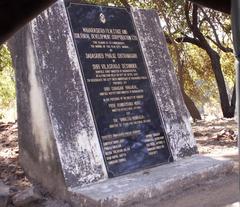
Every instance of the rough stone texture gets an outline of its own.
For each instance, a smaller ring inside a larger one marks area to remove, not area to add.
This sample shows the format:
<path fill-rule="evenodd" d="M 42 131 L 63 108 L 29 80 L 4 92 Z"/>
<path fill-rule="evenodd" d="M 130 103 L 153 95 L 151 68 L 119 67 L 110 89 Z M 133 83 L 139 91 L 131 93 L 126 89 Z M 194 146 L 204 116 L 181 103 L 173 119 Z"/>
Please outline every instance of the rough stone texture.
<path fill-rule="evenodd" d="M 183 100 L 171 59 L 167 48 L 167 44 L 160 23 L 158 14 L 153 10 L 148 10 L 132 9 L 132 14 L 141 45 L 143 54 L 144 55 L 151 80 L 153 90 L 155 94 L 157 103 L 162 117 L 172 153 L 175 160 L 186 156 L 190 156 L 197 153 L 196 143 L 192 132 L 189 120 L 189 115 Z"/>
<path fill-rule="evenodd" d="M 116 178 L 96 184 L 90 186 L 82 189 L 78 188 L 72 189 L 72 193 L 75 194 L 85 196 L 85 199 L 81 198 L 81 207 L 124 207 L 139 203 L 145 200 L 150 199 L 158 198 L 159 200 L 176 192 L 181 191 L 195 185 L 200 184 L 209 179 L 212 179 L 224 174 L 232 172 L 234 164 L 230 161 L 221 161 L 203 156 L 196 155 L 191 158 L 183 159 L 177 162 L 136 173 Z M 78 206 L 76 201 L 75 206 Z"/>
<path fill-rule="evenodd" d="M 10 187 L 5 185 L 5 184 L 0 181 L 0 207 L 7 207 L 8 202 L 10 195 Z"/>
<path fill-rule="evenodd" d="M 30 188 L 18 193 L 14 196 L 13 196 L 12 200 L 14 205 L 18 207 L 24 206 L 28 206 L 32 204 L 30 203 L 36 202 L 42 199 L 42 197 L 40 193 L 33 187 Z"/>
<path fill-rule="evenodd" d="M 62 201 L 59 201 L 55 200 L 57 201 L 52 200 L 48 200 L 50 201 L 46 201 L 43 205 L 42 203 L 42 207 L 71 207 L 70 204 L 66 203 Z"/>
<path fill-rule="evenodd" d="M 63 1 L 59 1 L 32 22 L 31 26 L 31 30 L 34 41 L 37 56 L 45 94 L 58 149 L 67 185 L 69 186 L 87 184 L 100 179 L 106 176 L 105 167 L 90 107 L 81 73 L 76 51 L 74 45 L 70 28 L 65 8 Z"/>
<path fill-rule="evenodd" d="M 9 43 L 11 50 L 12 57 L 16 70 L 17 100 L 18 122 L 18 133 L 20 157 L 20 162 L 28 176 L 34 179 L 53 190 L 54 190 L 54 184 L 56 188 L 60 189 L 64 186 L 63 177 L 58 157 L 58 153 L 54 141 L 54 137 L 45 99 L 43 94 L 43 90 L 41 86 L 41 78 L 39 75 L 38 67 L 35 62 L 37 58 L 35 54 L 34 44 L 29 26 L 25 26 L 18 34 L 13 37 Z"/>
<path fill-rule="evenodd" d="M 80 71 L 80 67 L 73 41 L 65 8 L 63 1 L 59 1 L 44 12 L 18 33 L 12 40 L 12 55 L 16 69 L 19 130 L 20 151 L 21 163 L 29 175 L 48 187 L 54 186 L 54 182 L 58 179 L 59 186 L 73 187 L 91 183 L 107 177 L 105 166 L 88 100 L 83 81 Z"/>
<path fill-rule="evenodd" d="M 20 155 L 20 162 L 29 176 L 50 190 L 65 198 L 68 194 L 67 190 L 79 188 L 107 179 L 107 173 L 96 130 L 81 72 L 79 62 L 73 40 L 65 7 L 63 0 L 60 0 L 25 27 L 12 39 L 10 44 L 14 63 L 16 70 L 19 133 Z M 172 153 L 175 159 L 194 154 L 196 150 L 196 144 L 193 138 L 186 110 L 178 87 L 171 60 L 167 50 L 157 14 L 152 11 L 133 10 L 133 16 L 148 69 L 153 90 L 157 100 L 157 104 L 161 113 L 169 140 Z M 164 175 L 171 167 L 163 166 L 152 170 L 152 178 L 160 179 L 160 184 L 155 179 L 157 191 L 153 191 L 151 185 L 146 188 L 147 193 L 143 194 L 143 198 L 148 198 L 150 194 L 158 195 L 170 189 L 172 185 L 166 185 L 160 186 L 165 178 Z M 89 193 L 85 191 L 76 190 L 77 194 L 68 195 L 73 199 L 80 196 L 81 206 L 86 206 L 85 202 L 96 205 L 95 199 L 89 199 Z M 123 191 L 131 179 L 126 181 L 125 176 L 118 179 L 108 180 L 109 183 L 119 182 Z M 116 204 L 128 203 L 126 197 L 119 190 L 119 195 L 123 195 L 123 200 L 116 198 Z M 108 197 L 108 191 L 98 188 L 104 193 L 100 195 L 96 193 L 96 198 L 103 196 Z M 135 188 L 137 198 L 142 193 Z M 110 187 L 101 182 L 98 186 L 102 186 Z M 158 176 L 158 169 L 161 173 L 161 180 Z M 141 187 L 134 182 L 135 187 Z M 174 168 L 177 163 L 173 165 L 168 165 Z M 109 204 L 105 200 L 103 204 Z M 109 197 L 111 203 L 113 198 Z M 195 162 L 200 165 L 203 163 Z M 147 179 L 146 183 L 151 182 Z"/>

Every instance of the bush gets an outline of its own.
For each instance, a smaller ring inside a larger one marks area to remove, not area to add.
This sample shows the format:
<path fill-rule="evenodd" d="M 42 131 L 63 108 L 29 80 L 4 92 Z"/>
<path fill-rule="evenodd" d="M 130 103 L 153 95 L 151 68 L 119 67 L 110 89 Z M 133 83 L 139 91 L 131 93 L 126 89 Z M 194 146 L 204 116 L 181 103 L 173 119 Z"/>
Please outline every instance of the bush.
<path fill-rule="evenodd" d="M 6 112 L 14 107 L 15 107 L 16 92 L 15 87 L 15 79 L 14 70 L 12 66 L 12 62 L 11 58 L 10 53 L 6 45 L 2 45 L 1 47 L 0 45 L 0 118 L 4 118 Z"/>

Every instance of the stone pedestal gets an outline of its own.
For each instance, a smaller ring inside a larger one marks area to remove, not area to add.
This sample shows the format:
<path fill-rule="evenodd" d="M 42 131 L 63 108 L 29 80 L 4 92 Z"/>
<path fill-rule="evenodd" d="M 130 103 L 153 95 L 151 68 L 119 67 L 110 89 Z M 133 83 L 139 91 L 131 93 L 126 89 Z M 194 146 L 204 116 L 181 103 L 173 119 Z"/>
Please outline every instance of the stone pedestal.
<path fill-rule="evenodd" d="M 144 206 L 145 201 L 153 200 L 161 206 L 161 201 L 178 193 L 182 193 L 185 190 L 195 186 L 198 186 L 209 180 L 218 178 L 221 176 L 227 175 L 233 171 L 233 162 L 216 160 L 209 157 L 196 155 L 189 158 L 180 160 L 180 161 L 166 165 L 150 169 L 109 180 L 86 187 L 82 188 L 75 188 L 70 190 L 69 197 L 72 197 L 73 204 L 79 207 L 82 202 L 84 207 L 125 207 L 138 206 L 137 204 Z"/>
<path fill-rule="evenodd" d="M 126 196 L 125 186 L 130 178 L 131 183 L 134 176 L 139 176 L 137 180 L 133 181 L 133 186 L 129 186 L 129 192 L 141 195 L 143 191 L 135 192 L 139 185 L 152 186 L 154 181 L 157 189 L 156 193 L 161 193 L 162 183 L 168 182 L 166 176 L 172 177 L 169 172 L 179 173 L 177 167 L 178 163 L 162 166 L 149 170 L 151 175 L 148 179 L 148 170 L 144 167 L 134 168 L 133 172 L 138 170 L 137 174 L 110 179 L 108 156 L 106 148 L 107 144 L 102 140 L 109 137 L 101 135 L 102 131 L 98 124 L 103 124 L 96 114 L 95 97 L 92 98 L 91 88 L 87 83 L 89 82 L 84 71 L 87 64 L 83 59 L 81 52 L 84 48 L 80 40 L 81 34 L 74 31 L 75 27 L 72 15 L 78 15 L 71 10 L 71 3 L 67 8 L 63 1 L 58 1 L 21 30 L 12 39 L 10 44 L 14 63 L 16 70 L 20 157 L 21 164 L 29 176 L 53 192 L 59 195 L 74 198 L 73 194 L 76 193 L 91 200 L 109 200 L 108 195 L 115 200 L 112 194 L 116 190 L 121 195 Z M 130 16 L 129 24 L 133 24 L 135 35 L 130 36 L 135 43 L 133 48 L 121 40 L 125 49 L 136 51 L 143 73 L 147 74 L 144 79 L 149 82 L 149 93 L 153 99 L 142 101 L 148 103 L 152 102 L 156 112 L 150 117 L 161 121 L 162 133 L 167 144 L 161 147 L 168 148 L 169 157 L 167 161 L 178 160 L 197 153 L 197 149 L 189 121 L 189 116 L 183 101 L 169 53 L 167 49 L 166 41 L 160 25 L 159 17 L 155 11 L 147 10 L 131 9 L 131 11 L 121 8 L 121 12 Z M 102 11 L 98 17 L 105 29 L 110 19 L 104 12 L 112 9 L 107 7 L 97 7 L 98 11 Z M 124 204 L 119 197 L 115 206 L 120 206 Z M 200 169 L 201 161 L 194 163 Z M 122 136 L 128 134 L 123 130 Z M 148 164 L 147 168 L 156 166 Z M 121 171 L 120 175 L 125 173 L 129 171 Z M 109 188 L 113 184 L 113 192 Z M 123 185 L 121 189 L 116 186 Z M 161 153 L 157 149 L 155 153 Z M 84 202 L 79 206 L 85 206 Z M 106 117 L 111 114 L 105 113 Z M 123 21 L 119 23 L 124 26 Z M 158 133 L 155 133 L 158 140 Z M 141 182 L 141 175 L 144 179 Z M 122 30 L 123 33 L 128 31 Z M 152 190 L 147 193 L 151 194 Z"/>

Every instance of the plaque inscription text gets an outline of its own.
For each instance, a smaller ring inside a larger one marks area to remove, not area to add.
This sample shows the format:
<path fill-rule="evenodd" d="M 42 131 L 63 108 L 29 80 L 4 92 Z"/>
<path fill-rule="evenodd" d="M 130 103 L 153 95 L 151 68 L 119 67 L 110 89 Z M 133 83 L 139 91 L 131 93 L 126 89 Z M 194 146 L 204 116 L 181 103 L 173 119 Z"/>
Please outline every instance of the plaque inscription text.
<path fill-rule="evenodd" d="M 161 119 L 160 114 L 156 105 L 149 78 L 141 51 L 137 35 L 130 14 L 126 9 L 120 8 L 104 7 L 88 5 L 72 4 L 68 8 L 68 13 L 82 69 L 97 128 L 101 145 L 109 176 L 112 177 L 124 174 L 163 163 L 170 162 L 172 158 L 168 146 Z"/>

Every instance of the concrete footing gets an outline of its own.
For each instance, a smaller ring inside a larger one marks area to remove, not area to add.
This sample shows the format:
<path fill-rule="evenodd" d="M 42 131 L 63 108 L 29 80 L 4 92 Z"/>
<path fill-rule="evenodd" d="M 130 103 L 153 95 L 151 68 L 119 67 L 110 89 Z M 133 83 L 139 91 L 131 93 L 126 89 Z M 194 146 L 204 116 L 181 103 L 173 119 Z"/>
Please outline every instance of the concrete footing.
<path fill-rule="evenodd" d="M 234 164 L 232 161 L 223 161 L 203 156 L 197 155 L 190 158 L 184 159 L 171 164 L 157 167 L 140 172 L 135 173 L 115 178 L 83 188 L 75 188 L 70 190 L 73 199 L 76 206 L 87 207 L 123 207 L 130 206 L 134 204 L 140 203 L 148 199 L 155 199 L 156 197 L 160 200 L 175 193 L 202 183 L 206 181 L 220 176 L 232 172 Z"/>

